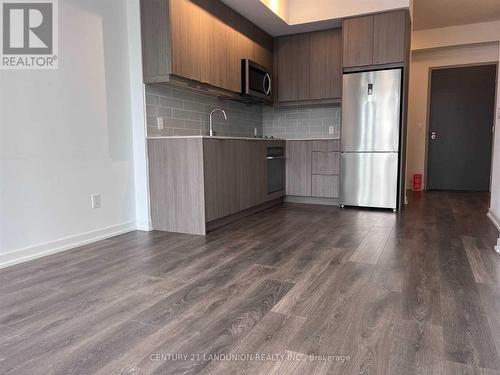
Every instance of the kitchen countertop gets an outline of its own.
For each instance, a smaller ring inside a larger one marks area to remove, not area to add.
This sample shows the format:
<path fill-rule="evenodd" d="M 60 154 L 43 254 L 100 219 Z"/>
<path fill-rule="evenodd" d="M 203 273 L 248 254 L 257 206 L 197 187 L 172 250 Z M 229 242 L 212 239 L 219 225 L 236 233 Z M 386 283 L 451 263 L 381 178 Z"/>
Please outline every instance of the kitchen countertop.
<path fill-rule="evenodd" d="M 148 136 L 147 139 L 200 139 L 198 138 L 207 139 L 223 139 L 246 140 L 256 140 L 267 141 L 271 140 L 290 141 L 315 141 L 336 140 L 340 140 L 340 138 L 295 138 L 289 139 L 279 138 L 243 137 L 218 136 L 194 135 L 192 136 Z"/>
<path fill-rule="evenodd" d="M 289 141 L 320 141 L 335 140 L 339 140 L 340 142 L 340 138 L 292 138 L 288 139 L 285 140 Z"/>
<path fill-rule="evenodd" d="M 199 135 L 196 135 L 192 136 L 148 136 L 147 139 L 203 139 L 225 139 L 244 140 L 248 140 L 267 141 L 272 140 L 283 141 L 286 139 L 278 138 L 263 138 L 257 137 L 259 138 L 251 137 L 241 137 L 219 136 L 211 136 Z"/>

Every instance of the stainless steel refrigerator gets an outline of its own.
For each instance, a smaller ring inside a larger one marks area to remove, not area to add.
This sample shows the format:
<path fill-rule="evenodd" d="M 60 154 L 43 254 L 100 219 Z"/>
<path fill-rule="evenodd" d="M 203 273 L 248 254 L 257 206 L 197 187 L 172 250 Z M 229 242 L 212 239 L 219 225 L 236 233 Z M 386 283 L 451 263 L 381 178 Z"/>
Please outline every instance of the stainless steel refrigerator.
<path fill-rule="evenodd" d="M 377 71 L 343 74 L 343 91 L 341 137 L 341 161 L 340 198 L 341 206 L 356 206 L 398 209 L 398 179 L 400 143 L 402 69 L 390 69 Z"/>

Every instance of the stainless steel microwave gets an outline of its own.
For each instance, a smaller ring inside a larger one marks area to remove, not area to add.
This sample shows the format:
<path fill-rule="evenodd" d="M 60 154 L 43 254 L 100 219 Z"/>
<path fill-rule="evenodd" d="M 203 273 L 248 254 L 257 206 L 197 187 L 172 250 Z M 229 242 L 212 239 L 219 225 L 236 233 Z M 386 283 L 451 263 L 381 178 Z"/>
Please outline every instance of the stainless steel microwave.
<path fill-rule="evenodd" d="M 264 67 L 248 59 L 242 59 L 242 97 L 248 101 L 261 102 L 263 101 L 268 102 L 272 101 L 272 77 L 270 72 Z"/>

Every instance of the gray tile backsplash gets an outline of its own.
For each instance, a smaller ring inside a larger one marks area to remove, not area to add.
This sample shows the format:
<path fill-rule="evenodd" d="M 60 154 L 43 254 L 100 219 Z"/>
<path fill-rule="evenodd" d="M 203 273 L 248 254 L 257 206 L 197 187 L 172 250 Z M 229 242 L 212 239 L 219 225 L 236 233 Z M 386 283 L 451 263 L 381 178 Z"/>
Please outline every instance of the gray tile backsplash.
<path fill-rule="evenodd" d="M 341 109 L 339 105 L 306 105 L 279 107 L 263 106 L 263 135 L 288 139 L 305 138 L 340 138 Z M 330 135 L 329 130 L 330 126 L 333 126 L 334 133 Z"/>
<path fill-rule="evenodd" d="M 257 128 L 258 135 L 262 135 L 263 121 L 262 106 L 248 106 L 244 104 L 230 101 L 224 101 L 213 95 L 205 94 L 195 90 L 167 85 L 146 85 L 147 136 L 200 135 L 208 135 L 208 120 L 210 111 L 217 107 L 225 109 L 228 117 L 227 121 L 223 120 L 220 113 L 215 114 L 213 118 L 214 129 L 220 136 L 242 136 L 253 137 L 255 128 Z M 163 118 L 163 129 L 158 129 L 158 117 Z"/>

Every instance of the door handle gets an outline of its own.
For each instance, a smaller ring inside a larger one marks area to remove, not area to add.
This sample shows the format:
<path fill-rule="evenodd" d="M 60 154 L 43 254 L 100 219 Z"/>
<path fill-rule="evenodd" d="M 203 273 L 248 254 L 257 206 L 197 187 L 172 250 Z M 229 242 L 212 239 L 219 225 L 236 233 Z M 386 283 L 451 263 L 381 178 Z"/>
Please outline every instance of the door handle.
<path fill-rule="evenodd" d="M 271 89 L 271 78 L 269 73 L 266 73 L 263 82 L 263 88 L 264 92 L 266 95 L 270 95 Z"/>
<path fill-rule="evenodd" d="M 431 140 L 436 140 L 437 138 L 437 132 L 433 131 L 430 133 L 430 136 Z"/>

